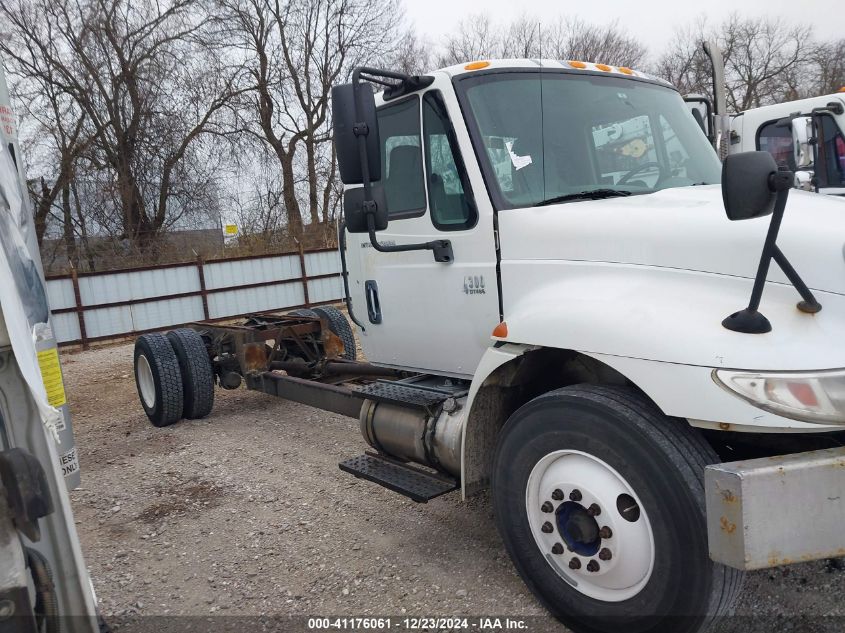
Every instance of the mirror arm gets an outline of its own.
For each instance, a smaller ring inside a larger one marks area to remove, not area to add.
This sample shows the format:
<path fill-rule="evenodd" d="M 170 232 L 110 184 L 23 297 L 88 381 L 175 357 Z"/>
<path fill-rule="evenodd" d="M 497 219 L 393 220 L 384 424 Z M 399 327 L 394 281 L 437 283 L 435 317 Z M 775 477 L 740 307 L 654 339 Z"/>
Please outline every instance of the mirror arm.
<path fill-rule="evenodd" d="M 433 251 L 435 261 L 445 263 L 450 263 L 454 260 L 452 248 L 450 240 L 435 240 L 423 243 L 396 245 L 388 245 L 379 243 L 377 239 L 374 224 L 373 211 L 367 212 L 367 205 L 374 205 L 375 203 L 367 200 L 364 204 L 370 241 L 374 249 L 380 252 L 403 252 L 419 250 L 429 250 Z"/>
<path fill-rule="evenodd" d="M 360 94 L 361 89 L 370 89 L 361 83 L 361 73 L 378 72 L 383 76 L 405 77 L 404 75 L 394 74 L 384 71 L 374 71 L 370 69 L 359 67 L 354 70 L 352 78 L 356 116 L 353 131 L 358 140 L 364 194 L 363 211 L 366 216 L 368 231 L 371 243 L 374 249 L 380 252 L 402 252 L 418 250 L 429 250 L 433 251 L 435 261 L 445 263 L 451 263 L 454 259 L 450 240 L 435 240 L 423 243 L 399 245 L 385 245 L 378 242 L 375 230 L 375 221 L 376 203 L 373 198 L 366 142 L 367 137 L 370 131 L 366 123 L 361 121 L 361 114 L 363 110 Z"/>
<path fill-rule="evenodd" d="M 767 333 L 773 328 L 767 318 L 758 311 L 770 265 L 772 258 L 780 267 L 786 276 L 802 297 L 803 301 L 796 305 L 799 310 L 806 313 L 818 313 L 822 307 L 779 248 L 776 242 L 784 214 L 787 200 L 794 178 L 793 172 L 782 169 L 769 175 L 769 189 L 776 192 L 776 199 L 771 220 L 766 237 L 748 307 L 725 318 L 721 323 L 725 328 L 742 333 Z"/>

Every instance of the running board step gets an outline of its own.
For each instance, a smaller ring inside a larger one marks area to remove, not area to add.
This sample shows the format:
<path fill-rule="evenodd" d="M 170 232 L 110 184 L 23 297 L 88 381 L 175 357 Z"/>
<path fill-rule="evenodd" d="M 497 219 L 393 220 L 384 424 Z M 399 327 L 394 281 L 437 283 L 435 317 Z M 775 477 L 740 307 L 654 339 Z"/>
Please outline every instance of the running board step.
<path fill-rule="evenodd" d="M 452 394 L 393 381 L 378 381 L 353 390 L 365 398 L 378 402 L 389 403 L 425 411 L 431 415 L 445 400 L 452 396 Z"/>
<path fill-rule="evenodd" d="M 357 477 L 371 481 L 393 491 L 408 497 L 416 502 L 424 503 L 436 497 L 452 491 L 459 487 L 455 480 L 445 476 L 425 471 L 412 465 L 401 463 L 381 456 L 368 453 L 339 463 L 340 469 Z"/>

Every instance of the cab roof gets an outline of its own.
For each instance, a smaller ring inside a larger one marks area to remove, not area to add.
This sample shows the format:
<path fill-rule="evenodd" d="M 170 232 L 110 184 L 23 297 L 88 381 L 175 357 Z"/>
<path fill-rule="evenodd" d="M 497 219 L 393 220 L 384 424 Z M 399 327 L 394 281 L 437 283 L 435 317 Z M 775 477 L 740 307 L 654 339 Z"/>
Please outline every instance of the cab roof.
<path fill-rule="evenodd" d="M 483 70 L 510 69 L 534 69 L 541 68 L 553 70 L 562 70 L 583 72 L 591 74 L 600 74 L 604 73 L 615 76 L 645 79 L 673 87 L 670 83 L 653 75 L 622 66 L 614 66 L 600 63 L 575 60 L 526 59 L 492 59 L 467 62 L 453 65 L 436 71 L 444 73 L 451 77 L 455 77 Z"/>

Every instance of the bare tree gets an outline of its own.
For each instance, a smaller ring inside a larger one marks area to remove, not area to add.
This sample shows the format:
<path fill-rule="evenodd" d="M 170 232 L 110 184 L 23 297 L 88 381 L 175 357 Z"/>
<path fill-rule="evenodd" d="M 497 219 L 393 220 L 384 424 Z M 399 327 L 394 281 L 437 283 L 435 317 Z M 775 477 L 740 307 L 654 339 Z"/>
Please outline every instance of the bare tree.
<path fill-rule="evenodd" d="M 165 3 L 154 0 L 11 0 L 0 5 L 0 13 L 12 34 L 0 44 L 0 50 L 21 66 L 43 70 L 36 80 L 50 83 L 84 115 L 84 127 L 92 139 L 86 158 L 96 170 L 109 172 L 116 198 L 124 237 L 141 246 L 149 243 L 159 231 L 189 214 L 195 205 L 190 179 L 194 171 L 184 169 L 184 161 L 194 150 L 199 137 L 216 131 L 217 116 L 227 108 L 235 91 L 232 72 L 203 37 L 210 20 L 197 0 L 173 0 Z M 64 191 L 62 205 L 69 204 L 69 191 Z"/>
<path fill-rule="evenodd" d="M 782 20 L 765 17 L 746 18 L 734 13 L 716 27 L 702 23 L 677 30 L 673 42 L 657 63 L 656 72 L 677 86 L 683 92 L 712 93 L 710 66 L 701 47 L 702 40 L 713 40 L 717 42 L 724 56 L 727 100 L 729 108 L 737 112 L 787 98 L 796 98 L 790 87 L 789 76 L 800 76 L 812 51 L 811 28 L 805 25 L 791 25 Z"/>
<path fill-rule="evenodd" d="M 326 221 L 333 189 L 334 168 L 332 160 L 327 173 L 320 168 L 323 152 L 330 143 L 329 102 L 331 87 L 345 78 L 355 65 L 376 60 L 393 52 L 401 14 L 396 0 L 291 0 L 283 4 L 280 0 L 219 0 L 218 4 L 231 42 L 248 60 L 248 97 L 241 102 L 242 129 L 270 147 L 277 158 L 282 176 L 282 197 L 289 230 L 295 237 L 303 233 L 300 192 L 312 224 Z M 297 173 L 300 168 L 305 170 L 304 187 L 299 187 Z M 304 161 L 299 161 L 299 151 L 304 152 Z"/>
<path fill-rule="evenodd" d="M 551 57 L 559 59 L 587 60 L 620 66 L 637 67 L 643 64 L 647 55 L 647 50 L 643 43 L 623 31 L 615 21 L 600 25 L 590 24 L 576 17 L 557 22 L 549 32 Z"/>
<path fill-rule="evenodd" d="M 560 18 L 546 21 L 525 14 L 510 23 L 502 25 L 494 25 L 486 14 L 471 16 L 460 22 L 454 32 L 446 36 L 439 60 L 442 66 L 487 58 L 541 58 L 586 60 L 619 65 L 632 66 L 640 64 L 645 58 L 647 51 L 643 44 L 627 34 L 614 22 L 602 25 L 593 25 L 575 17 Z"/>

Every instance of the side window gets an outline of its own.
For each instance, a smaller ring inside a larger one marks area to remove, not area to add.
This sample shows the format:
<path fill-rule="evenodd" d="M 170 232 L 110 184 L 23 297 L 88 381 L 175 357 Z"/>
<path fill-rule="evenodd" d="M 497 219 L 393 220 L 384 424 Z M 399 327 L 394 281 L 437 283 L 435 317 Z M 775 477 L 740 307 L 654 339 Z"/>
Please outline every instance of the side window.
<path fill-rule="evenodd" d="M 423 117 L 426 159 L 426 176 L 428 187 L 432 223 L 440 230 L 457 230 L 469 228 L 475 225 L 477 218 L 477 212 L 471 195 L 468 196 L 469 186 L 451 123 L 442 100 L 436 90 L 425 94 L 423 101 Z"/>
<path fill-rule="evenodd" d="M 415 97 L 379 109 L 377 115 L 380 139 L 382 146 L 382 183 L 386 196 L 390 218 L 418 216 L 425 213 L 426 203 L 423 174 L 419 110 L 419 98 Z"/>
<path fill-rule="evenodd" d="M 787 165 L 793 172 L 796 168 L 792 144 L 792 132 L 789 126 L 779 126 L 774 122 L 770 122 L 760 127 L 757 139 L 757 149 L 761 151 L 767 151 L 772 155 L 778 165 Z"/>
<path fill-rule="evenodd" d="M 822 181 L 826 186 L 835 187 L 845 186 L 845 137 L 832 116 L 822 114 L 819 118 L 819 134 L 821 145 L 820 157 L 824 162 L 824 173 Z"/>

